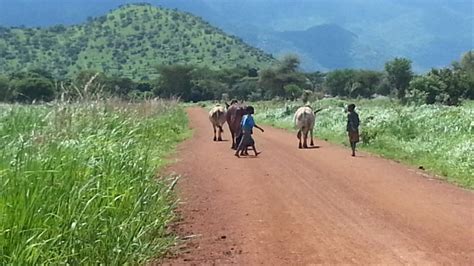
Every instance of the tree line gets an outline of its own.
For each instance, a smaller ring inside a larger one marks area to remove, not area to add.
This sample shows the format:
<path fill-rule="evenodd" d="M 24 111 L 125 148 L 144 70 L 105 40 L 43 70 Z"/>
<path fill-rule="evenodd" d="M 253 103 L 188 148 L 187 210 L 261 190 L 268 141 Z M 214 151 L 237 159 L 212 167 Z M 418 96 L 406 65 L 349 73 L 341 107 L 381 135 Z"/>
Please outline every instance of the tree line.
<path fill-rule="evenodd" d="M 469 51 L 463 55 L 459 62 L 454 62 L 451 66 L 439 69 L 434 69 L 422 75 L 416 75 L 412 70 L 411 61 L 405 58 L 396 58 L 386 63 L 384 71 L 345 69 L 331 71 L 324 73 L 319 71 L 307 73 L 299 70 L 300 61 L 297 56 L 289 55 L 284 57 L 276 67 L 259 70 L 255 68 L 241 68 L 214 70 L 207 67 L 191 65 L 164 65 L 156 68 L 158 78 L 141 82 L 135 81 L 129 78 L 117 76 L 110 76 L 91 70 L 81 71 L 74 79 L 58 80 L 45 70 L 37 69 L 12 73 L 8 75 L 0 75 L 0 101 L 9 102 L 18 102 L 49 101 L 60 98 L 74 100 L 93 95 L 97 97 L 118 97 L 129 100 L 156 97 L 166 98 L 178 97 L 184 101 L 225 100 L 233 98 L 252 101 L 274 99 L 286 99 L 293 100 L 301 98 L 307 100 L 311 97 L 318 98 L 328 96 L 334 96 L 352 98 L 368 98 L 380 95 L 397 98 L 404 102 L 411 102 L 431 104 L 438 103 L 449 105 L 458 105 L 462 99 L 474 99 L 474 51 Z"/>

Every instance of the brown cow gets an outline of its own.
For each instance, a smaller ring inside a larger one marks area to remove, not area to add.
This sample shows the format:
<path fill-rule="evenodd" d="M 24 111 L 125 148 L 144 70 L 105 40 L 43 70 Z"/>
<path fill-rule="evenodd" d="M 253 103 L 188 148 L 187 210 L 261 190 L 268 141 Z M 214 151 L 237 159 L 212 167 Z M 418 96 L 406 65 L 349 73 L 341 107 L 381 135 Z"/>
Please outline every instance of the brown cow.
<path fill-rule="evenodd" d="M 241 129 L 241 122 L 242 118 L 245 113 L 245 109 L 246 107 L 242 102 L 240 103 L 235 100 L 232 100 L 230 107 L 227 103 L 228 108 L 227 109 L 226 120 L 228 124 L 232 139 L 232 149 L 237 149 L 237 147 L 238 143 L 236 143 L 236 139 Z"/>
<path fill-rule="evenodd" d="M 209 113 L 209 119 L 213 127 L 214 132 L 214 136 L 213 140 L 216 141 L 222 141 L 222 135 L 223 131 L 222 127 L 223 125 L 226 121 L 226 111 L 224 107 L 219 104 L 218 104 L 212 108 Z M 217 134 L 217 139 L 216 136 L 216 128 L 218 129 Z"/>

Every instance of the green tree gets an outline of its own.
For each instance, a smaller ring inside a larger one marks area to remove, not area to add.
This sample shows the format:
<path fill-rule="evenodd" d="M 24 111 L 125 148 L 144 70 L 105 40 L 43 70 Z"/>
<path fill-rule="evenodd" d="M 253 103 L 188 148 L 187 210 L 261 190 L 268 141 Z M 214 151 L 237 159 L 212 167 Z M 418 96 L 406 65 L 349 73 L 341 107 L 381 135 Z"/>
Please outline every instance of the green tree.
<path fill-rule="evenodd" d="M 4 102 L 9 101 L 11 100 L 12 94 L 10 87 L 10 84 L 8 78 L 3 76 L 0 76 L 0 101 Z"/>
<path fill-rule="evenodd" d="M 170 97 L 175 96 L 179 97 L 185 101 L 189 101 L 191 98 L 191 88 L 193 87 L 192 80 L 192 72 L 194 68 L 192 66 L 184 65 L 171 65 L 169 66 L 162 66 L 158 67 L 159 78 L 156 84 L 155 91 L 156 94 L 162 97 Z"/>
<path fill-rule="evenodd" d="M 43 101 L 50 101 L 54 99 L 55 94 L 53 82 L 43 77 L 37 76 L 29 76 L 28 78 L 22 79 L 13 80 L 11 83 L 14 90 L 13 96 L 16 101 L 24 102 Z"/>
<path fill-rule="evenodd" d="M 339 70 L 332 71 L 327 74 L 326 79 L 324 83 L 324 87 L 326 92 L 334 96 L 348 96 L 353 88 L 352 82 L 353 84 L 355 77 L 356 71 L 351 69 L 345 69 Z"/>
<path fill-rule="evenodd" d="M 460 67 L 459 71 L 463 73 L 460 74 L 463 76 L 464 80 L 467 84 L 467 88 L 463 95 L 463 97 L 470 99 L 474 99 L 474 50 L 472 50 L 467 52 L 463 55 L 459 64 Z"/>
<path fill-rule="evenodd" d="M 359 96 L 367 98 L 376 93 L 377 89 L 380 85 L 383 78 L 383 73 L 375 71 L 365 70 L 359 70 L 355 72 L 355 83 L 358 83 L 358 86 L 351 91 L 350 96 L 354 97 Z"/>
<path fill-rule="evenodd" d="M 305 89 L 309 88 L 310 85 L 306 83 L 307 79 L 304 74 L 298 71 L 300 61 L 297 56 L 291 55 L 287 55 L 282 59 L 282 63 L 275 69 L 265 69 L 261 72 L 260 76 L 259 85 L 265 92 L 265 97 L 270 98 L 277 96 L 282 97 L 286 97 L 285 86 L 291 84 L 293 84 Z"/>
<path fill-rule="evenodd" d="M 298 86 L 294 84 L 289 84 L 284 87 L 286 95 L 286 97 L 290 99 L 290 100 L 294 100 L 300 97 L 301 97 L 302 93 L 303 93 L 303 89 L 302 89 Z"/>
<path fill-rule="evenodd" d="M 474 72 L 474 50 L 470 50 L 472 51 L 469 51 L 464 54 L 463 55 L 460 62 L 460 65 L 463 70 L 467 72 Z"/>
<path fill-rule="evenodd" d="M 410 82 L 409 93 L 409 99 L 412 101 L 421 101 L 428 104 L 432 104 L 436 102 L 448 105 L 455 105 L 459 104 L 460 100 L 464 93 L 469 87 L 468 79 L 465 73 L 447 68 L 442 69 L 434 69 L 424 76 L 417 77 Z"/>
<path fill-rule="evenodd" d="M 322 89 L 326 74 L 319 71 L 315 71 L 317 72 L 306 73 L 305 75 L 311 84 L 311 90 L 315 91 L 319 91 L 322 90 Z"/>
<path fill-rule="evenodd" d="M 404 58 L 395 58 L 394 60 L 390 61 L 385 64 L 385 70 L 388 76 L 388 79 L 391 84 L 397 91 L 397 95 L 399 99 L 403 99 L 405 96 L 405 92 L 408 87 L 411 80 L 413 76 L 413 73 L 411 67 L 411 60 Z"/>

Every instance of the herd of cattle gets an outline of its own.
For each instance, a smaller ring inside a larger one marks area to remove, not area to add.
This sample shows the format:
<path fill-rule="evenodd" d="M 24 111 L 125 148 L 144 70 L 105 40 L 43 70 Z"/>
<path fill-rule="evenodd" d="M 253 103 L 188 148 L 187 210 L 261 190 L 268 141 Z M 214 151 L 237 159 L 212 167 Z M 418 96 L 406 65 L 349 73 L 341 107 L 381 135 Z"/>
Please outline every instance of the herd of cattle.
<path fill-rule="evenodd" d="M 232 149 L 236 149 L 238 145 L 237 141 L 238 135 L 241 129 L 241 121 L 243 116 L 245 115 L 246 105 L 241 102 L 233 100 L 229 106 L 226 102 L 224 106 L 217 104 L 209 111 L 209 119 L 213 127 L 214 133 L 213 141 L 222 141 L 223 125 L 227 122 L 231 134 L 232 142 Z M 298 130 L 297 137 L 299 140 L 299 148 L 308 148 L 307 140 L 308 138 L 308 132 L 310 135 L 310 145 L 314 147 L 313 130 L 315 123 L 315 114 L 323 109 L 319 109 L 315 111 L 309 106 L 304 106 L 299 108 L 298 108 L 294 116 L 295 125 Z"/>

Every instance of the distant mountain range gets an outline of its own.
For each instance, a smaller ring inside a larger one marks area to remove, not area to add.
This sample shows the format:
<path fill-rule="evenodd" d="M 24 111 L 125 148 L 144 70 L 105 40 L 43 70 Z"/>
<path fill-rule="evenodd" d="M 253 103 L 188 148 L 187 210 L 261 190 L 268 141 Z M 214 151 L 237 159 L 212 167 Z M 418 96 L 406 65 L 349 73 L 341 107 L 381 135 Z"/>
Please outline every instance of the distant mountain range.
<path fill-rule="evenodd" d="M 135 80 L 145 80 L 155 77 L 157 72 L 156 67 L 160 65 L 181 64 L 195 64 L 201 66 L 207 66 L 212 69 L 231 68 L 266 68 L 277 62 L 272 56 L 246 44 L 239 38 L 228 35 L 203 20 L 188 13 L 142 4 L 134 5 L 126 5 L 100 17 L 90 17 L 86 23 L 70 26 L 54 26 L 43 28 L 10 28 L 0 27 L 0 72 L 9 72 L 32 68 L 39 68 L 49 71 L 58 77 L 70 76 L 87 69 L 101 71 L 108 74 L 129 77 Z"/>
<path fill-rule="evenodd" d="M 148 0 L 151 4 L 187 11 L 199 16 L 229 33 L 241 37 L 244 41 L 278 57 L 286 53 L 296 53 L 301 56 L 304 68 L 308 70 L 327 70 L 337 68 L 358 68 L 381 69 L 386 61 L 396 56 L 411 58 L 416 71 L 424 71 L 434 67 L 445 66 L 458 59 L 463 52 L 474 48 L 474 26 L 473 4 L 471 0 L 379 0 L 375 1 L 359 0 Z M 97 16 L 120 4 L 128 2 L 140 2 L 144 0 L 67 0 L 0 0 L 0 25 L 15 25 L 42 26 L 62 23 L 67 25 L 84 21 L 88 16 Z"/>

